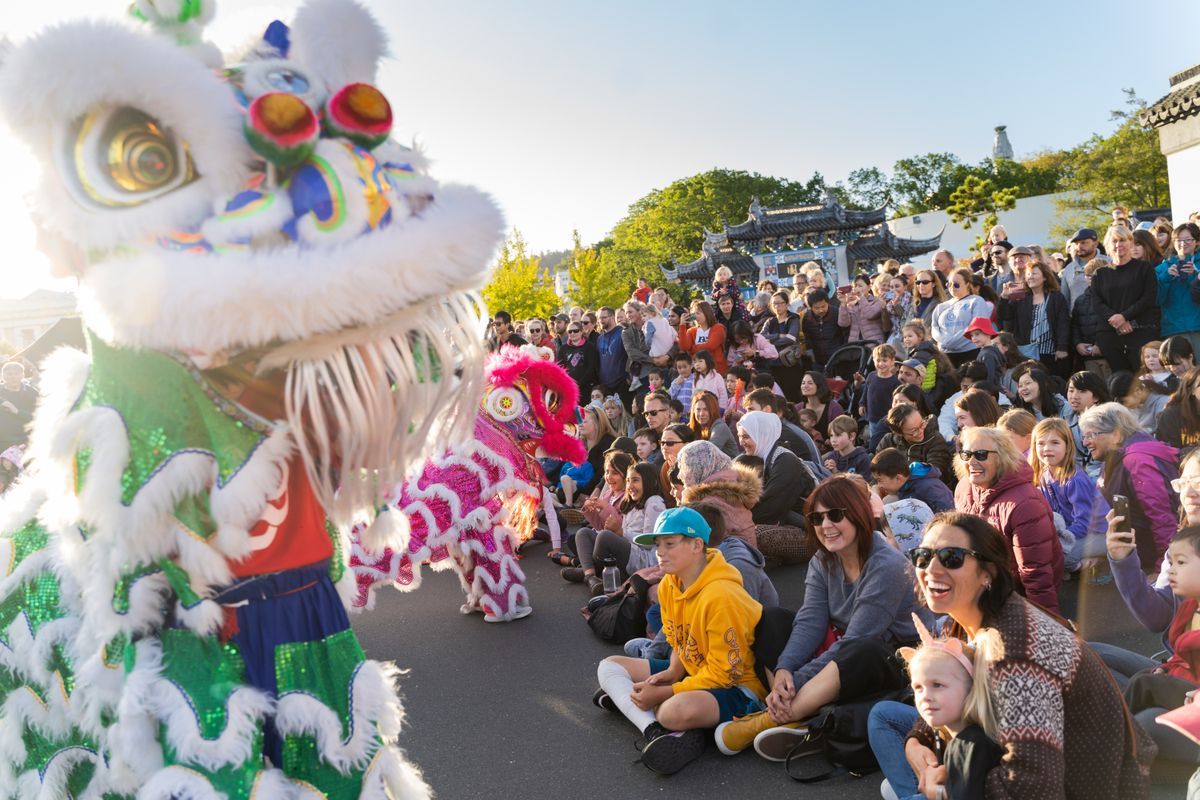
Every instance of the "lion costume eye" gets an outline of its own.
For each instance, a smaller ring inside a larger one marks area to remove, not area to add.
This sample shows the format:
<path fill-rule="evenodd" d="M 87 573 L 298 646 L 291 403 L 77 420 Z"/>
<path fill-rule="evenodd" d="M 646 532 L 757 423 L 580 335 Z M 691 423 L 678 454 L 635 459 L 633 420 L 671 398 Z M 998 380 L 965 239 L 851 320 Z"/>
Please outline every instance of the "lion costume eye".
<path fill-rule="evenodd" d="M 91 204 L 112 208 L 137 206 L 192 182 L 197 177 L 187 146 L 151 116 L 132 108 L 96 110 L 84 116 L 75 125 L 69 143 L 68 163 L 72 166 L 72 187 L 80 200 Z"/>

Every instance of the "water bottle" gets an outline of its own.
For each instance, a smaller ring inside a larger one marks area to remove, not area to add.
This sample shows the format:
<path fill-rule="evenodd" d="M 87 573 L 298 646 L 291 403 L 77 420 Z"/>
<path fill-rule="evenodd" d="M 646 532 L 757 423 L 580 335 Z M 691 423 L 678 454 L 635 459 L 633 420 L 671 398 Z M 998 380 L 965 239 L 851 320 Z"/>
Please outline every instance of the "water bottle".
<path fill-rule="evenodd" d="M 619 588 L 620 582 L 620 570 L 615 566 L 609 566 L 604 568 L 602 575 L 603 590 L 606 594 L 610 594 L 614 592 Z"/>

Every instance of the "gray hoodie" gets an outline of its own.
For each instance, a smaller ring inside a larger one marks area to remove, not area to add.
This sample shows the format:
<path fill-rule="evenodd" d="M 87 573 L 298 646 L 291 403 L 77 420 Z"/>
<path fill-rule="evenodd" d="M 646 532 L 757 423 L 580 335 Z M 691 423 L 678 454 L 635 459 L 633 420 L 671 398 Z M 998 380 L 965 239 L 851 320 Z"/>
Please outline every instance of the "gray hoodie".
<path fill-rule="evenodd" d="M 738 570 L 742 576 L 744 588 L 749 595 L 765 607 L 774 607 L 779 605 L 778 594 L 770 579 L 765 573 L 765 557 L 755 548 L 740 539 L 733 537 L 726 537 L 717 547 L 727 562 Z"/>

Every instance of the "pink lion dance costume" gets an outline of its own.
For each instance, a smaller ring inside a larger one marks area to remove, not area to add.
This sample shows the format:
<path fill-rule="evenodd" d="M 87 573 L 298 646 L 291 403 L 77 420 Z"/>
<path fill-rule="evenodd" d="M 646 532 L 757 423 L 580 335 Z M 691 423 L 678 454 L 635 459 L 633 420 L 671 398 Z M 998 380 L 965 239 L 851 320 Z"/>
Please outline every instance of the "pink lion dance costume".
<path fill-rule="evenodd" d="M 426 463 L 420 474 L 397 485 L 387 497 L 387 505 L 369 527 L 357 526 L 352 533 L 350 565 L 358 582 L 354 606 L 372 608 L 377 584 L 390 583 L 403 592 L 420 585 L 420 565 L 427 560 L 435 570 L 454 568 L 467 596 L 461 612 L 482 611 L 489 622 L 514 621 L 531 613 L 524 575 L 517 562 L 513 546 L 531 537 L 536 524 L 538 506 L 546 493 L 544 474 L 536 454 L 578 463 L 586 458 L 585 446 L 574 436 L 578 389 L 567 373 L 550 359 L 550 351 L 529 346 L 518 349 L 509 347 L 488 359 L 485 390 L 474 424 L 474 440 L 450 449 Z"/>

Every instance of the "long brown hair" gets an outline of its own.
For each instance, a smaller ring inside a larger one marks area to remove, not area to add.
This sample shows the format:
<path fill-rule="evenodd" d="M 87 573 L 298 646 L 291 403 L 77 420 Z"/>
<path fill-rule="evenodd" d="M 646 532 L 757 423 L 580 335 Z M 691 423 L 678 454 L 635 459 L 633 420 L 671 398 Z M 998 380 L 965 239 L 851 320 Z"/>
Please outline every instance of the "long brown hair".
<path fill-rule="evenodd" d="M 1180 436 L 1186 446 L 1189 437 L 1194 438 L 1200 438 L 1200 401 L 1196 400 L 1194 394 L 1196 389 L 1200 384 L 1200 368 L 1195 368 L 1186 372 L 1166 406 L 1178 406 L 1180 417 Z"/>
<path fill-rule="evenodd" d="M 1156 266 L 1164 260 L 1162 249 L 1158 243 L 1155 235 L 1150 230 L 1138 229 L 1133 232 L 1133 239 L 1135 244 L 1140 245 L 1143 249 L 1143 260 L 1147 262 L 1152 266 Z"/>
<path fill-rule="evenodd" d="M 970 414 L 976 426 L 981 427 L 994 426 L 998 421 L 1002 413 L 998 404 L 992 395 L 987 392 L 972 388 L 965 392 L 955 403 L 955 408 L 965 411 Z"/>
<path fill-rule="evenodd" d="M 704 321 L 703 324 L 706 329 L 711 328 L 717 324 L 717 317 L 714 309 L 712 305 L 706 301 L 702 300 L 697 300 L 692 302 L 692 307 L 697 315 L 703 317 Z"/>
<path fill-rule="evenodd" d="M 698 439 L 708 440 L 712 427 L 721 417 L 717 398 L 710 392 L 703 390 L 694 395 L 691 403 L 690 416 L 688 425 L 696 435 Z M 694 408 L 702 402 L 708 411 L 709 421 L 702 427 L 695 419 Z"/>
<path fill-rule="evenodd" d="M 804 511 L 806 516 L 813 511 L 818 503 L 828 510 L 836 508 L 843 509 L 856 532 L 855 548 L 860 565 L 866 562 L 873 543 L 875 526 L 867 486 L 857 475 L 835 474 L 825 479 L 814 489 L 805 502 Z M 807 524 L 807 543 L 811 552 L 816 552 L 827 564 L 833 558 L 813 526 Z"/>

